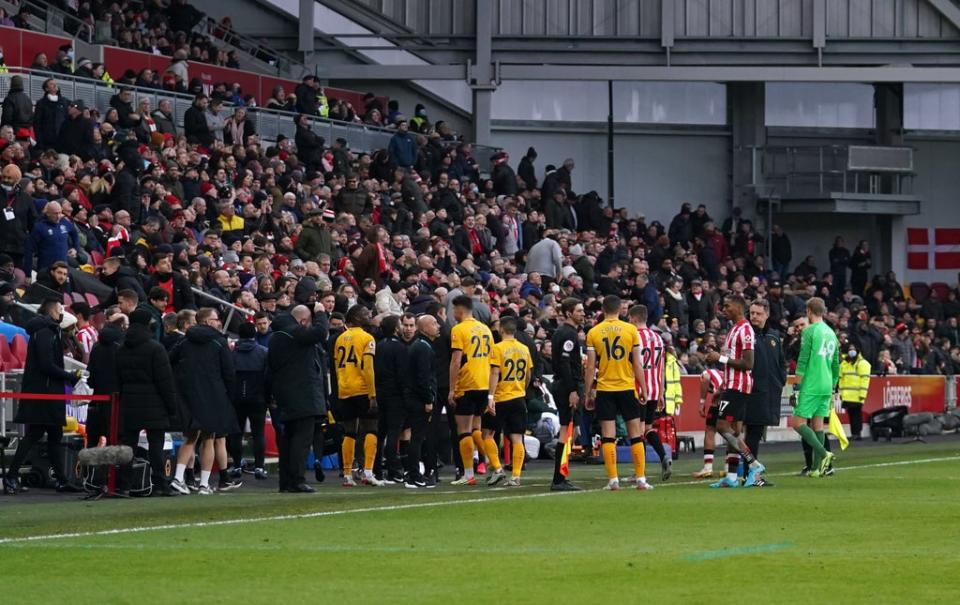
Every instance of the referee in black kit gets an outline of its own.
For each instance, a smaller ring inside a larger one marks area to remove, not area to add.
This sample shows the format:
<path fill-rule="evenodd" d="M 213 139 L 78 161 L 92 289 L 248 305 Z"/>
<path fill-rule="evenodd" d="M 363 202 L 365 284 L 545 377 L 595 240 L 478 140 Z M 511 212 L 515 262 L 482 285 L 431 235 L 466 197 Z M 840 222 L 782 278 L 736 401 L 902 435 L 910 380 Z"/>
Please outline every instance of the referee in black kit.
<path fill-rule="evenodd" d="M 582 352 L 579 330 L 584 320 L 584 306 L 578 298 L 566 298 L 561 302 L 560 311 L 563 321 L 552 337 L 552 351 L 554 380 L 551 391 L 558 411 L 560 423 L 560 437 L 555 455 L 555 468 L 551 491 L 580 491 L 580 489 L 568 481 L 561 473 L 561 465 L 563 449 L 567 436 L 567 431 L 575 411 L 579 406 L 584 393 L 582 359 Z"/>
<path fill-rule="evenodd" d="M 758 455 L 761 440 L 767 426 L 778 426 L 780 421 L 781 393 L 786 380 L 786 364 L 779 332 L 767 327 L 770 313 L 768 300 L 758 299 L 751 302 L 749 309 L 749 320 L 756 333 L 754 352 L 754 366 L 752 371 L 754 380 L 753 389 L 749 396 L 744 420 L 745 430 L 745 442 L 754 456 Z M 769 487 L 773 485 L 761 477 L 756 483 L 755 487 Z"/>

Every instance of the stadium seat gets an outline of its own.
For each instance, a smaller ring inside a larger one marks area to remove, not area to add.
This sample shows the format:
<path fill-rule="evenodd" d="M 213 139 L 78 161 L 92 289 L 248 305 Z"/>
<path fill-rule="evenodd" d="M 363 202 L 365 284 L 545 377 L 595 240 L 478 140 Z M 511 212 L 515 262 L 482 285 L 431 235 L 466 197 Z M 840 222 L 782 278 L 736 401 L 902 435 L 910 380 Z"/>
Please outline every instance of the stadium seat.
<path fill-rule="evenodd" d="M 68 293 L 63 293 L 63 303 L 65 307 L 70 308 L 70 307 L 74 301 L 72 296 Z"/>
<path fill-rule="evenodd" d="M 912 297 L 917 304 L 922 304 L 928 298 L 930 290 L 930 286 L 923 282 L 912 282 L 909 287 L 910 293 Z"/>
<path fill-rule="evenodd" d="M 99 332 L 102 328 L 105 323 L 105 314 L 101 312 L 92 315 L 90 319 L 90 324 Z"/>
<path fill-rule="evenodd" d="M 103 263 L 104 259 L 103 255 L 97 251 L 91 251 L 90 256 L 92 263 L 95 267 L 99 267 Z"/>
<path fill-rule="evenodd" d="M 16 360 L 11 351 L 7 339 L 5 335 L 0 335 L 0 372 L 4 372 L 10 370 L 15 369 L 15 364 Z"/>
<path fill-rule="evenodd" d="M 77 292 L 72 292 L 71 295 L 72 299 L 72 303 L 74 303 L 78 302 L 82 303 L 86 302 L 84 295 Z"/>
<path fill-rule="evenodd" d="M 14 268 L 14 283 L 18 288 L 26 284 L 26 276 L 23 270 L 19 268 Z"/>
<path fill-rule="evenodd" d="M 88 292 L 84 294 L 85 301 L 93 308 L 98 306 L 100 301 L 96 296 Z"/>
<path fill-rule="evenodd" d="M 950 288 L 948 284 L 944 282 L 935 282 L 930 285 L 931 290 L 936 292 L 938 296 L 939 300 L 946 302 Z"/>
<path fill-rule="evenodd" d="M 28 347 L 26 339 L 21 335 L 16 335 L 10 344 L 10 349 L 13 356 L 17 362 L 17 368 L 23 368 L 25 364 L 27 356 L 27 349 Z"/>

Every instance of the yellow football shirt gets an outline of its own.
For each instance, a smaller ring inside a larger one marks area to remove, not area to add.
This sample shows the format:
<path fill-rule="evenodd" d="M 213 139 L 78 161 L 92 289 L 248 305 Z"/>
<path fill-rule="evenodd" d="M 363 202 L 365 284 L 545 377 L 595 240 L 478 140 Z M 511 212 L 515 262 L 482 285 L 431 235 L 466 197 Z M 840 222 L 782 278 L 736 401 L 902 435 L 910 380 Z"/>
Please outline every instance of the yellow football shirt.
<path fill-rule="evenodd" d="M 587 351 L 595 351 L 598 370 L 597 390 L 610 392 L 635 390 L 635 380 L 631 358 L 631 354 L 639 345 L 639 337 L 636 327 L 624 321 L 606 319 L 588 332 L 586 340 Z"/>
<path fill-rule="evenodd" d="M 453 327 L 451 334 L 451 349 L 462 351 L 463 355 L 455 387 L 455 397 L 459 397 L 468 391 L 480 390 L 485 391 L 489 389 L 490 356 L 493 344 L 492 334 L 488 326 L 471 317 Z"/>
<path fill-rule="evenodd" d="M 336 339 L 333 354 L 337 376 L 338 398 L 343 399 L 363 395 L 375 398 L 374 369 L 375 339 L 368 333 L 358 326 L 348 329 Z"/>
<path fill-rule="evenodd" d="M 490 359 L 490 366 L 499 368 L 500 373 L 494 397 L 495 404 L 525 397 L 528 378 L 532 369 L 532 360 L 527 346 L 513 338 L 507 340 L 503 340 L 493 346 Z"/>

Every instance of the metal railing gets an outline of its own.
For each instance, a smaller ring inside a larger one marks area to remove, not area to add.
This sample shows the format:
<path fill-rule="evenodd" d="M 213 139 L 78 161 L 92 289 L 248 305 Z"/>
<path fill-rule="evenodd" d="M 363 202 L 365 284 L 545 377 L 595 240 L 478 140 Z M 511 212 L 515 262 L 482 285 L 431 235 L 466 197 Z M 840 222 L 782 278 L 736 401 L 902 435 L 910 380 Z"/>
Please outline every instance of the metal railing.
<path fill-rule="evenodd" d="M 315 70 L 308 67 L 303 63 L 280 51 L 264 44 L 231 28 L 225 26 L 212 17 L 206 16 L 195 26 L 194 31 L 208 36 L 215 45 L 223 45 L 228 50 L 237 50 L 244 53 L 245 57 L 255 63 L 263 73 L 273 72 L 279 75 L 284 73 L 295 79 L 300 79 L 307 74 L 314 74 Z"/>
<path fill-rule="evenodd" d="M 25 68 L 10 67 L 9 73 L 0 74 L 0 98 L 5 97 L 10 87 L 10 78 L 14 75 L 19 75 L 24 79 L 24 91 L 35 101 L 43 97 L 43 82 L 49 78 L 55 79 L 59 85 L 63 96 L 68 99 L 80 99 L 89 107 L 96 107 L 103 115 L 110 106 L 109 101 L 117 93 L 118 84 L 111 86 L 101 81 L 78 76 Z M 351 149 L 370 152 L 386 148 L 395 131 L 373 127 L 368 125 L 337 121 L 310 116 L 309 120 L 314 131 L 324 137 L 328 145 L 338 138 L 346 139 Z M 294 119 L 297 114 L 259 107 L 248 109 L 248 117 L 252 122 L 262 142 L 275 142 L 280 133 L 292 139 L 296 129 Z M 145 98 L 150 100 L 152 109 L 157 109 L 161 100 L 168 100 L 172 103 L 175 122 L 182 128 L 184 114 L 193 102 L 193 96 L 164 90 L 130 86 L 137 100 Z"/>
<path fill-rule="evenodd" d="M 911 193 L 913 172 L 905 170 L 894 173 L 885 170 L 881 178 L 877 170 L 863 170 L 849 165 L 849 145 L 812 145 L 808 146 L 746 146 L 738 148 L 735 152 L 749 155 L 751 166 L 751 187 L 763 188 L 784 198 L 828 195 L 832 193 L 853 193 L 905 195 Z"/>
<path fill-rule="evenodd" d="M 255 315 L 254 311 L 237 306 L 196 287 L 190 287 L 194 294 L 215 302 L 224 307 L 229 308 L 227 315 L 222 324 L 222 328 L 221 332 L 226 335 L 227 329 L 233 319 L 234 314 L 238 312 L 249 317 Z"/>
<path fill-rule="evenodd" d="M 20 0 L 19 8 L 8 2 L 0 2 L 0 6 L 6 9 L 11 16 L 18 14 L 26 7 L 30 16 L 26 20 L 32 28 L 45 33 L 56 34 L 64 33 L 90 43 L 94 43 L 94 34 L 96 27 L 64 11 L 49 3 L 40 3 L 29 0 Z"/>

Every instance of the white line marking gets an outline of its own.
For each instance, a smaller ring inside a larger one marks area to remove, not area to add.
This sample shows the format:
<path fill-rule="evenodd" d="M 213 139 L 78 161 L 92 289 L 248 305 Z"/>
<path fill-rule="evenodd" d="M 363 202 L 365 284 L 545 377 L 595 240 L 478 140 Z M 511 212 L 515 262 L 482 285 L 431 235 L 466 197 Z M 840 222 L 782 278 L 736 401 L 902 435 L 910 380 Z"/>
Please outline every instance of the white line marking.
<path fill-rule="evenodd" d="M 470 498 L 361 508 L 345 510 L 321 511 L 306 513 L 230 519 L 121 528 L 20 537 L 0 538 L 0 546 L 5 545 L 50 540 L 59 540 L 140 533 L 167 530 L 199 528 L 318 518 L 372 512 L 388 512 L 404 510 L 538 498 L 600 492 L 601 488 L 576 492 L 546 492 L 531 494 L 522 494 L 493 498 Z M 860 465 L 835 469 L 840 471 L 908 465 L 960 460 L 960 456 L 943 457 Z M 706 485 L 703 480 L 658 485 L 656 489 L 694 485 Z M 779 473 L 771 476 L 791 476 L 795 473 Z"/>

